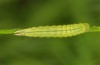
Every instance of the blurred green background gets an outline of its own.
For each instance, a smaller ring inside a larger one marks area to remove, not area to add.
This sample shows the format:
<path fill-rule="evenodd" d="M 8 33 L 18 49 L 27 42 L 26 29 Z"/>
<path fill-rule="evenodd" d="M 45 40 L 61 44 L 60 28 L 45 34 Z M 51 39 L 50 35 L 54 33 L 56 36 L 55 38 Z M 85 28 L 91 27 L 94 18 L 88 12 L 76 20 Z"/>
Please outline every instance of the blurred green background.
<path fill-rule="evenodd" d="M 78 36 L 67 38 L 36 38 L 24 37 L 20 37 L 12 35 L 0 35 L 0 65 L 100 65 L 100 32 L 96 32 L 94 33 L 88 33 L 82 34 Z M 80 23 L 88 23 L 92 26 L 100 26 L 100 0 L 0 0 L 0 29 L 9 29 L 26 28 L 35 26 L 50 25 L 58 25 Z"/>

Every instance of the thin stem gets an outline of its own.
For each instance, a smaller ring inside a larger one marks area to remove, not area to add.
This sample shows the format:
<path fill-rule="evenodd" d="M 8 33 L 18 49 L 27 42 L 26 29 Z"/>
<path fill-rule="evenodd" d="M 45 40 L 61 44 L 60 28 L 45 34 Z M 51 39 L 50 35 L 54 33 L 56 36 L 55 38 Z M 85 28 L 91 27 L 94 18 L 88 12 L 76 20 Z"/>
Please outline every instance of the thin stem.
<path fill-rule="evenodd" d="M 13 33 L 19 29 L 7 29 L 5 30 L 0 30 L 0 34 L 15 34 Z"/>
<path fill-rule="evenodd" d="M 99 26 L 97 27 L 98 26 L 95 26 L 91 27 L 89 32 L 100 32 L 100 27 Z"/>
<path fill-rule="evenodd" d="M 15 32 L 19 30 L 20 29 L 7 29 L 3 30 L 0 30 L 0 35 L 3 34 L 14 34 Z M 89 32 L 100 32 L 100 27 L 99 26 L 97 27 L 98 26 L 95 26 L 91 27 Z"/>

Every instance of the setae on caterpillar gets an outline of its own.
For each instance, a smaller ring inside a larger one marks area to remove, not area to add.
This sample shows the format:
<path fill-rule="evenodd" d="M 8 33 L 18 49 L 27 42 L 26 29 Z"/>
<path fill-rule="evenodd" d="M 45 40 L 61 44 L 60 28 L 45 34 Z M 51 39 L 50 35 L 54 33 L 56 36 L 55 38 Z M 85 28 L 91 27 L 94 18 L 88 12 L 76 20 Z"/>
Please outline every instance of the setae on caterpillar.
<path fill-rule="evenodd" d="M 90 29 L 90 27 L 88 23 L 81 23 L 77 24 L 73 24 L 67 25 L 62 25 L 54 26 L 56 25 L 52 26 L 44 26 L 34 27 L 26 29 L 19 30 L 15 32 L 15 35 L 19 36 L 23 36 L 34 37 L 48 37 L 46 38 L 53 37 L 60 37 L 58 38 L 63 37 L 69 37 L 78 35 L 89 31 Z"/>

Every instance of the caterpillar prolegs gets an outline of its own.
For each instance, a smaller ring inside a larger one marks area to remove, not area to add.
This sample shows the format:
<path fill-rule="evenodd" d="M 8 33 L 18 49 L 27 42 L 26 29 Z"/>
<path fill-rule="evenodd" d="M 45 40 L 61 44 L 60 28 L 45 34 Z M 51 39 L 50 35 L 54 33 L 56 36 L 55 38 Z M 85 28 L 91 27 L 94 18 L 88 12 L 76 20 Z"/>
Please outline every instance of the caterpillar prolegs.
<path fill-rule="evenodd" d="M 78 23 L 80 24 L 75 24 L 65 25 L 61 25 L 55 26 L 57 25 L 49 26 L 42 26 L 29 28 L 16 31 L 15 34 L 15 35 L 22 36 L 35 37 L 48 37 L 46 38 L 53 37 L 69 37 L 78 35 L 89 31 L 90 27 L 88 23 Z"/>

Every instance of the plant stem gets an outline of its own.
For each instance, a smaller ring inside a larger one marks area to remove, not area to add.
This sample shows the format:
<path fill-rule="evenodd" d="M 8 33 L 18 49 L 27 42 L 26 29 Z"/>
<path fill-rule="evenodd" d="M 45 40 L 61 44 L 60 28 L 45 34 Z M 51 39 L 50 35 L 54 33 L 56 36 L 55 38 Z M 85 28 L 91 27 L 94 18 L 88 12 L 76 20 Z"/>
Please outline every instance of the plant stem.
<path fill-rule="evenodd" d="M 3 30 L 0 30 L 0 35 L 3 34 L 15 34 L 13 33 L 19 30 L 20 29 L 7 29 Z M 97 27 L 98 26 L 94 26 L 90 28 L 89 32 L 100 32 L 100 27 L 99 26 Z"/>
<path fill-rule="evenodd" d="M 98 26 L 95 26 L 91 27 L 89 32 L 100 32 L 100 27 L 99 26 L 97 27 Z"/>
<path fill-rule="evenodd" d="M 0 30 L 0 34 L 15 34 L 13 33 L 19 29 L 7 29 L 5 30 Z"/>

